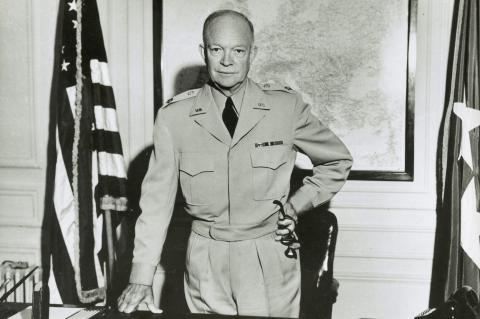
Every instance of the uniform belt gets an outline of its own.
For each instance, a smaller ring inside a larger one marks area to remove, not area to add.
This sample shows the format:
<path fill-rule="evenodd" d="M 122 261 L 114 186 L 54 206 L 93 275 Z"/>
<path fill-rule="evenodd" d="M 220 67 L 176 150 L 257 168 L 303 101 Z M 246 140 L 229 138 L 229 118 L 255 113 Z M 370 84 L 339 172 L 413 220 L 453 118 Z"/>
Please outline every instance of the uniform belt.
<path fill-rule="evenodd" d="M 261 222 L 256 224 L 239 224 L 231 225 L 219 224 L 197 220 L 194 220 L 192 224 L 192 231 L 204 237 L 211 238 L 215 240 L 229 242 L 255 239 L 269 234 L 275 231 L 277 227 L 277 221 L 278 219 L 277 214 L 273 214 L 273 215 Z"/>

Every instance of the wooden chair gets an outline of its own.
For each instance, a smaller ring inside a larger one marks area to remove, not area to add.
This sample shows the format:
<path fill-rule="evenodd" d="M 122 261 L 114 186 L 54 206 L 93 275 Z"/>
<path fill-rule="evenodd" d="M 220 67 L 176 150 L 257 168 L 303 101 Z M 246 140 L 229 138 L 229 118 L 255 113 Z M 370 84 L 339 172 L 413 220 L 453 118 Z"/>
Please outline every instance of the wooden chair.
<path fill-rule="evenodd" d="M 299 222 L 297 226 L 297 234 L 301 243 L 300 254 L 302 277 L 300 317 L 307 319 L 331 319 L 332 313 L 332 306 L 336 301 L 339 286 L 338 281 L 333 278 L 333 266 L 338 228 L 338 224 L 336 216 L 329 211 L 321 208 L 317 208 L 300 216 Z"/>

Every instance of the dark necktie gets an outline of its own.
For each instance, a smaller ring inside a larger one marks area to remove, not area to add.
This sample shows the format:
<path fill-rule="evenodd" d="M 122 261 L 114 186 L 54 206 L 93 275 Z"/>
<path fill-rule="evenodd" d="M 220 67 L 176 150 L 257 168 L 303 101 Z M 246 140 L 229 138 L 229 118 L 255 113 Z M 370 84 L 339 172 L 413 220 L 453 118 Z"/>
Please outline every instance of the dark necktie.
<path fill-rule="evenodd" d="M 231 136 L 232 138 L 238 121 L 238 117 L 236 113 L 234 108 L 234 104 L 231 98 L 232 97 L 228 97 L 225 103 L 225 107 L 223 111 L 222 116 L 223 121 Z"/>

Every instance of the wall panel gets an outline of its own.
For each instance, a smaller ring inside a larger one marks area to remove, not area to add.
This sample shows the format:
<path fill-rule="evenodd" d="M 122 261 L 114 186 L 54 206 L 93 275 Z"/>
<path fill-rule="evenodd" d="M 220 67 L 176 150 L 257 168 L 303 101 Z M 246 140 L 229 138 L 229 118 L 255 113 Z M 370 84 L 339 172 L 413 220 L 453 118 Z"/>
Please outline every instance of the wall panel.
<path fill-rule="evenodd" d="M 2 146 L 0 150 L 0 167 L 37 167 L 37 160 L 35 126 L 35 110 L 33 96 L 33 75 L 32 71 L 33 55 L 32 47 L 31 0 L 9 0 L 0 2 L 0 11 L 10 19 L 0 19 L 0 39 L 1 47 L 6 49 L 0 51 L 0 84 L 0 105 L 0 136 L 2 136 Z"/>
<path fill-rule="evenodd" d="M 0 40 L 2 44 L 0 54 L 0 205 L 0 260 L 24 260 L 38 264 L 40 253 L 40 228 L 43 212 L 46 146 L 46 134 L 48 122 L 49 98 L 51 75 L 53 60 L 53 44 L 55 21 L 58 2 L 52 1 L 39 2 L 31 0 L 7 0 L 0 3 Z"/>
<path fill-rule="evenodd" d="M 40 211 L 39 190 L 31 186 L 28 187 L 23 185 L 22 187 L 17 186 L 16 188 L 7 186 L 0 186 L 0 207 L 2 207 L 2 213 L 0 216 L 0 225 L 7 225 L 40 226 L 42 216 Z"/>

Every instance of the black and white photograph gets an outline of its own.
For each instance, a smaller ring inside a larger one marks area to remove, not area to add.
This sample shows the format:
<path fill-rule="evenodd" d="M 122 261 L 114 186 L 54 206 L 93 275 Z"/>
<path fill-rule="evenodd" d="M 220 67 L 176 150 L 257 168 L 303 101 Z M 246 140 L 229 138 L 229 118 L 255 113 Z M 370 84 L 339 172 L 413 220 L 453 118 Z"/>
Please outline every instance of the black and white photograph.
<path fill-rule="evenodd" d="M 0 291 L 0 319 L 149 318 L 177 319 L 280 318 L 323 319 L 480 319 L 480 5 L 478 0 L 4 0 L 0 1 Z"/>

